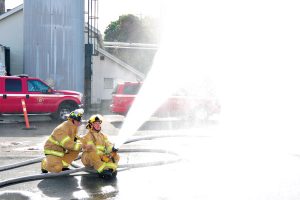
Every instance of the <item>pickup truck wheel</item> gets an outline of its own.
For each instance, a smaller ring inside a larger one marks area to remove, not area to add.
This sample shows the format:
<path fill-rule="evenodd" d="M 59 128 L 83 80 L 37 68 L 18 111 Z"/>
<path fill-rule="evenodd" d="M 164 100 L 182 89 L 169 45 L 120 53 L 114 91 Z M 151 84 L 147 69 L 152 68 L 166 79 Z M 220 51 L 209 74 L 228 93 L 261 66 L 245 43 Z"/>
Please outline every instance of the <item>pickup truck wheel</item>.
<path fill-rule="evenodd" d="M 77 107 L 71 104 L 61 104 L 59 107 L 58 111 L 53 115 L 53 118 L 57 120 L 62 121 L 66 120 L 66 116 L 72 111 L 76 109 Z"/>

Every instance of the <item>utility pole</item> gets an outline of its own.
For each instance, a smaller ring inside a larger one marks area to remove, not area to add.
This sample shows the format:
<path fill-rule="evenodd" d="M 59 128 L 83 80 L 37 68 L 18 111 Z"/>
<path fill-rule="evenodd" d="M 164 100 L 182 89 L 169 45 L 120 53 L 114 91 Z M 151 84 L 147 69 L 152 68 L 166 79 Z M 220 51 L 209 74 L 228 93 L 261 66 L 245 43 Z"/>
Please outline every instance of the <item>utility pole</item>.
<path fill-rule="evenodd" d="M 86 30 L 87 36 L 87 42 L 85 45 L 85 64 L 84 69 L 85 73 L 84 84 L 85 104 L 85 108 L 90 110 L 91 106 L 91 88 L 92 68 L 92 55 L 94 55 L 96 46 L 96 40 L 95 31 L 92 31 L 96 28 L 97 30 L 98 22 L 97 23 L 98 15 L 98 1 L 96 0 L 87 0 L 87 32 Z"/>
<path fill-rule="evenodd" d="M 0 15 L 4 13 L 5 13 L 5 0 L 0 0 Z"/>
<path fill-rule="evenodd" d="M 92 48 L 93 50 L 92 44 L 85 44 L 85 76 L 84 85 L 85 103 L 85 107 L 86 109 L 90 109 L 91 107 L 91 78 L 92 72 L 91 68 L 92 62 Z"/>
<path fill-rule="evenodd" d="M 88 111 L 90 109 L 91 105 L 91 76 L 92 72 L 91 67 L 92 62 L 91 58 L 92 52 L 92 44 L 90 44 L 90 38 L 89 40 L 90 32 L 90 16 L 92 4 L 91 0 L 87 0 L 88 3 L 87 8 L 87 31 L 87 42 L 85 45 L 85 59 L 84 74 L 85 72 L 84 79 L 84 87 L 85 107 Z"/>

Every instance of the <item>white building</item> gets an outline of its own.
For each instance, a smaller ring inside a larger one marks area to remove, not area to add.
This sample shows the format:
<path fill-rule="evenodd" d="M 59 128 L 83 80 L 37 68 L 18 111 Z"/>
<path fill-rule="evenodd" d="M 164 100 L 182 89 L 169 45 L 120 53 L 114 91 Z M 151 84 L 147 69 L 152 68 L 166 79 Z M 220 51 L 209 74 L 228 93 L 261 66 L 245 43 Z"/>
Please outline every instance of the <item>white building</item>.
<path fill-rule="evenodd" d="M 24 44 L 23 35 L 24 26 L 23 21 L 23 6 L 21 5 L 1 15 L 0 16 L 0 44 L 2 45 L 10 48 L 10 58 L 11 74 L 20 74 L 24 72 L 23 55 L 24 53 L 23 48 Z"/>

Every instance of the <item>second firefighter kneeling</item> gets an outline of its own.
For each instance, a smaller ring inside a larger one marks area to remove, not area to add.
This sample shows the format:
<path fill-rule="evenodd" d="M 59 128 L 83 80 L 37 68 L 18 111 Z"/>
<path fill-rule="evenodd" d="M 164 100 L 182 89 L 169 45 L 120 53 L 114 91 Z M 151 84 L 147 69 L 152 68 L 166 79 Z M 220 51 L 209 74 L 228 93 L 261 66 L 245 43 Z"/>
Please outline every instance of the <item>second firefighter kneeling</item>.
<path fill-rule="evenodd" d="M 112 143 L 108 139 L 106 135 L 101 132 L 101 124 L 103 120 L 102 116 L 98 115 L 94 115 L 90 117 L 90 118 L 86 127 L 88 131 L 81 139 L 83 150 L 82 158 L 81 159 L 83 164 L 87 167 L 92 167 L 97 170 L 101 178 L 107 178 L 116 177 L 117 172 L 118 163 L 120 158 L 117 153 L 117 149 L 115 149 Z"/>

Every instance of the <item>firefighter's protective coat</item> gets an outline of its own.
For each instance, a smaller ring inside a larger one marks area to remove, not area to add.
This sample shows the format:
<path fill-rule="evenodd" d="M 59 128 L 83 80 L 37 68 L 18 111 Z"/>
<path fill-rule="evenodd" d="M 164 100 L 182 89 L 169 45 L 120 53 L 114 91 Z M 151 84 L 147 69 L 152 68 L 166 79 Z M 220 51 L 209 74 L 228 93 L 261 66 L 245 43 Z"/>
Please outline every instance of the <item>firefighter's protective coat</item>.
<path fill-rule="evenodd" d="M 71 118 L 58 126 L 54 129 L 52 133 L 49 137 L 44 146 L 44 151 L 46 158 L 42 162 L 42 169 L 46 170 L 50 172 L 61 172 L 63 167 L 68 167 L 69 164 L 77 158 L 79 153 L 81 149 L 81 144 L 79 140 L 77 140 L 78 136 L 77 137 L 78 127 L 73 124 Z"/>
<path fill-rule="evenodd" d="M 82 144 L 84 148 L 83 149 L 82 159 L 81 157 L 82 162 L 85 166 L 92 167 L 100 173 L 104 170 L 107 169 L 112 169 L 115 171 L 120 158 L 118 154 L 116 152 L 112 152 L 113 145 L 108 140 L 107 136 L 100 132 L 98 132 L 92 129 L 89 129 L 88 133 L 84 135 L 81 139 Z"/>

